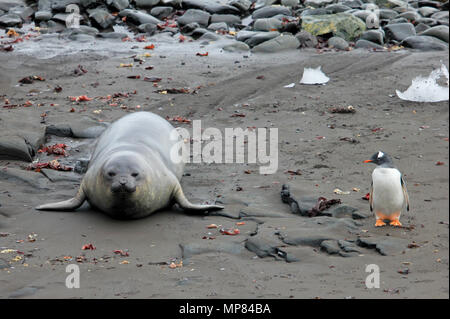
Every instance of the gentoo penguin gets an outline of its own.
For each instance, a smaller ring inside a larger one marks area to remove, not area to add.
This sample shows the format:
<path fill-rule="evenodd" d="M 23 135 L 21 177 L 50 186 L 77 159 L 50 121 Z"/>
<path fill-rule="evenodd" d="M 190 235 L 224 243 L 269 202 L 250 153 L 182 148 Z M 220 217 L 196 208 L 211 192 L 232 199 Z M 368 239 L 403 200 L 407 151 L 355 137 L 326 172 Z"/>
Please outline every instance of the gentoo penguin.
<path fill-rule="evenodd" d="M 391 226 L 399 226 L 403 225 L 399 221 L 402 209 L 406 205 L 407 212 L 409 209 L 409 199 L 405 182 L 401 173 L 394 165 L 390 157 L 385 153 L 379 151 L 368 160 L 364 161 L 364 163 L 373 163 L 377 165 L 372 174 L 372 182 L 370 190 L 370 197 L 369 201 L 370 205 L 370 210 L 375 212 L 376 220 L 375 226 L 377 227 L 386 225 L 384 221 L 389 220 Z"/>

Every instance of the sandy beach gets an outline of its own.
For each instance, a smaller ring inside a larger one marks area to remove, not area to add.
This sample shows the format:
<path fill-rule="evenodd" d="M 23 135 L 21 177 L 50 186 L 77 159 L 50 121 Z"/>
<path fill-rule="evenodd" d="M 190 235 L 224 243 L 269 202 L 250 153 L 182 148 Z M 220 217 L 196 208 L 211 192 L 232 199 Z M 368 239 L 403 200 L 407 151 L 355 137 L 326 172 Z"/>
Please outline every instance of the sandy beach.
<path fill-rule="evenodd" d="M 225 52 L 221 41 L 206 44 L 199 41 L 181 43 L 159 34 L 147 42 L 156 45 L 151 51 L 143 49 L 144 44 L 107 41 L 77 45 L 63 39 L 49 38 L 16 46 L 15 52 L 0 52 L 0 136 L 15 145 L 23 144 L 26 151 L 0 155 L 0 298 L 326 298 L 449 298 L 449 155 L 448 151 L 449 111 L 448 102 L 423 103 L 400 100 L 395 90 L 405 91 L 416 76 L 426 76 L 443 65 L 449 67 L 448 50 L 423 52 L 404 49 L 380 52 L 365 49 L 320 51 L 315 49 L 289 50 L 277 53 Z M 207 214 L 189 214 L 175 207 L 163 210 L 143 219 L 127 221 L 113 219 L 85 204 L 75 212 L 51 212 L 34 210 L 37 205 L 67 199 L 75 195 L 83 175 L 78 169 L 91 155 L 97 130 L 129 113 L 143 111 L 153 112 L 169 120 L 173 126 L 192 130 L 192 121 L 201 120 L 202 128 L 274 128 L 278 129 L 278 168 L 274 174 L 259 174 L 259 164 L 233 163 L 188 163 L 181 183 L 187 197 L 194 203 L 215 202 L 225 205 L 224 210 Z M 373 165 L 362 163 L 380 150 L 390 155 L 406 180 L 412 209 L 402 214 L 403 227 L 374 227 L 375 219 L 364 196 L 369 192 Z M 340 215 L 308 217 L 295 215 L 279 196 L 283 184 L 288 184 L 293 197 L 340 199 L 345 211 Z M 326 85 L 299 85 L 304 68 L 320 67 L 330 79 Z M 77 171 L 27 170 L 32 161 L 46 162 L 54 160 Z M 80 289 L 68 289 L 66 266 L 76 264 L 80 270 Z M 380 270 L 380 287 L 368 289 L 366 266 L 376 264 Z M 36 150 L 59 143 L 67 144 L 67 156 L 47 155 Z M 332 108 L 353 106 L 354 113 L 332 113 Z M 220 229 L 239 228 L 239 234 L 233 236 L 221 234 Z M 71 97 L 85 96 L 93 100 L 75 102 Z M 36 77 L 27 85 L 18 81 L 29 76 Z M 172 89 L 186 89 L 175 95 Z M 81 249 L 90 243 L 95 249 Z"/>

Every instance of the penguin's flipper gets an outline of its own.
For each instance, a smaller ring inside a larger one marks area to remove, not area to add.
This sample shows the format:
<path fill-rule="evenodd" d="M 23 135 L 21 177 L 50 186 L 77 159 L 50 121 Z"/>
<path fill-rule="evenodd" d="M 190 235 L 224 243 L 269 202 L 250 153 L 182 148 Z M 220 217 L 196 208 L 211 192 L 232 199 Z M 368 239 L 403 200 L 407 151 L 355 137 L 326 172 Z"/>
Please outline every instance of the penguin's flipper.
<path fill-rule="evenodd" d="M 410 209 L 409 200 L 409 196 L 407 191 L 406 184 L 403 178 L 403 176 L 401 176 L 401 181 L 402 189 L 406 203 L 406 207 L 408 212 Z"/>
<path fill-rule="evenodd" d="M 370 188 L 369 200 L 370 210 L 372 213 L 373 209 L 373 183 L 372 181 Z"/>

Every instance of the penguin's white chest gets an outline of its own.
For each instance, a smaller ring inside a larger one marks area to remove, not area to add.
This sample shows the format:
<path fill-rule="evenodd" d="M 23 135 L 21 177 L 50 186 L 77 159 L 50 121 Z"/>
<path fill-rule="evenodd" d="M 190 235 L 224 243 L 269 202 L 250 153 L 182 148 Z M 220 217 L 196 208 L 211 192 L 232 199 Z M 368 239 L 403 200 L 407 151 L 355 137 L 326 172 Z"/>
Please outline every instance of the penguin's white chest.
<path fill-rule="evenodd" d="M 405 201 L 401 183 L 401 174 L 396 168 L 386 168 L 378 167 L 372 172 L 373 190 L 373 208 L 375 212 L 379 212 L 388 215 L 401 211 Z"/>

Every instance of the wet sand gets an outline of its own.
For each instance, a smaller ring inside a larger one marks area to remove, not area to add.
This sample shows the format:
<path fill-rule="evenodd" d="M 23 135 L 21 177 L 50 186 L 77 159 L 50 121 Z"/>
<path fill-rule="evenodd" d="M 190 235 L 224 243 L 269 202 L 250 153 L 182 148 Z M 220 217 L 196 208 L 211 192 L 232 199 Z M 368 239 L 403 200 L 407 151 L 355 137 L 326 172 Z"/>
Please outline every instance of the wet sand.
<path fill-rule="evenodd" d="M 258 166 L 241 164 L 188 164 L 182 182 L 186 196 L 193 202 L 220 200 L 226 207 L 223 214 L 238 217 L 240 211 L 252 211 L 254 216 L 233 219 L 222 216 L 189 215 L 175 208 L 161 211 L 145 219 L 130 221 L 114 220 L 85 206 L 75 212 L 38 212 L 32 208 L 39 204 L 65 199 L 75 195 L 79 178 L 76 173 L 67 173 L 65 180 L 52 182 L 39 172 L 34 185 L 15 178 L 0 178 L 0 250 L 13 249 L 24 253 L 0 253 L 0 298 L 31 298 L 414 298 L 448 298 L 448 234 L 448 102 L 416 103 L 399 100 L 394 89 L 405 91 L 415 76 L 428 74 L 443 63 L 448 67 L 448 52 L 334 52 L 318 54 L 314 51 L 299 50 L 273 55 L 252 55 L 223 53 L 205 48 L 177 53 L 157 48 L 143 65 L 118 69 L 120 63 L 133 63 L 129 53 L 109 58 L 92 53 L 43 60 L 21 54 L 0 53 L 0 93 L 17 105 L 33 100 L 34 106 L 0 110 L 0 121 L 10 120 L 23 121 L 23 127 L 41 129 L 50 124 L 59 124 L 86 116 L 105 122 L 113 121 L 140 105 L 140 109 L 171 117 L 181 116 L 191 120 L 202 120 L 202 128 L 267 127 L 279 128 L 279 167 L 275 174 L 263 176 L 258 173 Z M 361 248 L 358 256 L 344 258 L 338 255 L 329 255 L 318 247 L 286 245 L 275 233 L 300 230 L 309 218 L 293 215 L 280 198 L 281 184 L 290 184 L 292 194 L 341 199 L 343 203 L 369 214 L 368 202 L 361 199 L 369 190 L 372 166 L 361 163 L 379 149 L 391 155 L 407 181 L 412 210 L 401 215 L 404 228 L 374 228 L 374 216 L 359 221 L 358 231 L 344 232 L 342 239 L 354 240 L 358 237 L 399 238 L 413 245 L 386 257 L 373 249 Z M 300 260 L 292 263 L 272 257 L 260 258 L 244 247 L 246 239 L 256 236 L 272 242 Z M 73 165 L 77 159 L 87 157 L 92 146 L 92 140 L 49 136 L 46 144 L 63 143 L 70 145 L 69 156 L 61 162 Z M 128 109 L 107 105 L 97 99 L 75 104 L 67 96 L 85 95 L 93 97 L 134 90 L 138 92 L 123 100 Z M 303 86 L 298 84 L 304 67 L 319 67 L 332 79 L 326 86 Z M 158 94 L 152 84 L 142 80 L 143 76 L 161 76 L 160 88 L 200 87 L 197 94 Z M 66 289 L 66 265 L 78 263 L 81 273 L 81 288 Z M 366 289 L 367 264 L 376 264 L 380 267 L 381 288 Z M 226 236 L 205 227 L 211 223 L 233 228 L 238 221 L 245 221 L 238 236 Z M 40 75 L 47 80 L 17 87 L 18 80 L 29 75 Z M 355 114 L 330 114 L 329 107 L 355 106 Z M 1 160 L 0 167 L 21 168 L 29 164 L 23 161 Z M 201 253 L 183 257 L 182 247 L 200 247 Z M 183 260 L 183 267 L 170 270 L 166 262 Z M 74 76 L 73 71 L 80 63 L 88 72 L 81 76 Z M 335 188 L 351 192 L 347 195 L 334 195 Z M 97 250 L 80 250 L 87 243 L 92 243 Z M 113 250 L 128 251 L 129 256 L 120 257 Z M 198 57 L 195 52 L 211 51 L 208 57 Z M 47 112 L 46 123 L 40 123 L 40 114 Z M 59 94 L 52 91 L 57 84 L 64 89 Z M 344 137 L 355 138 L 360 143 L 349 143 Z M 237 111 L 244 113 L 246 117 L 231 117 Z M 300 170 L 301 175 L 291 176 L 288 171 Z M 298 83 L 294 88 L 282 88 L 292 82 Z M 126 78 L 137 74 L 142 75 L 140 80 Z M 75 262 L 79 255 L 85 255 L 83 262 Z M 216 236 L 214 240 L 202 239 L 203 236 Z M 190 124 L 173 124 L 190 129 Z M 406 268 L 410 269 L 408 274 L 399 274 Z M 154 70 L 143 70 L 153 64 Z"/>

